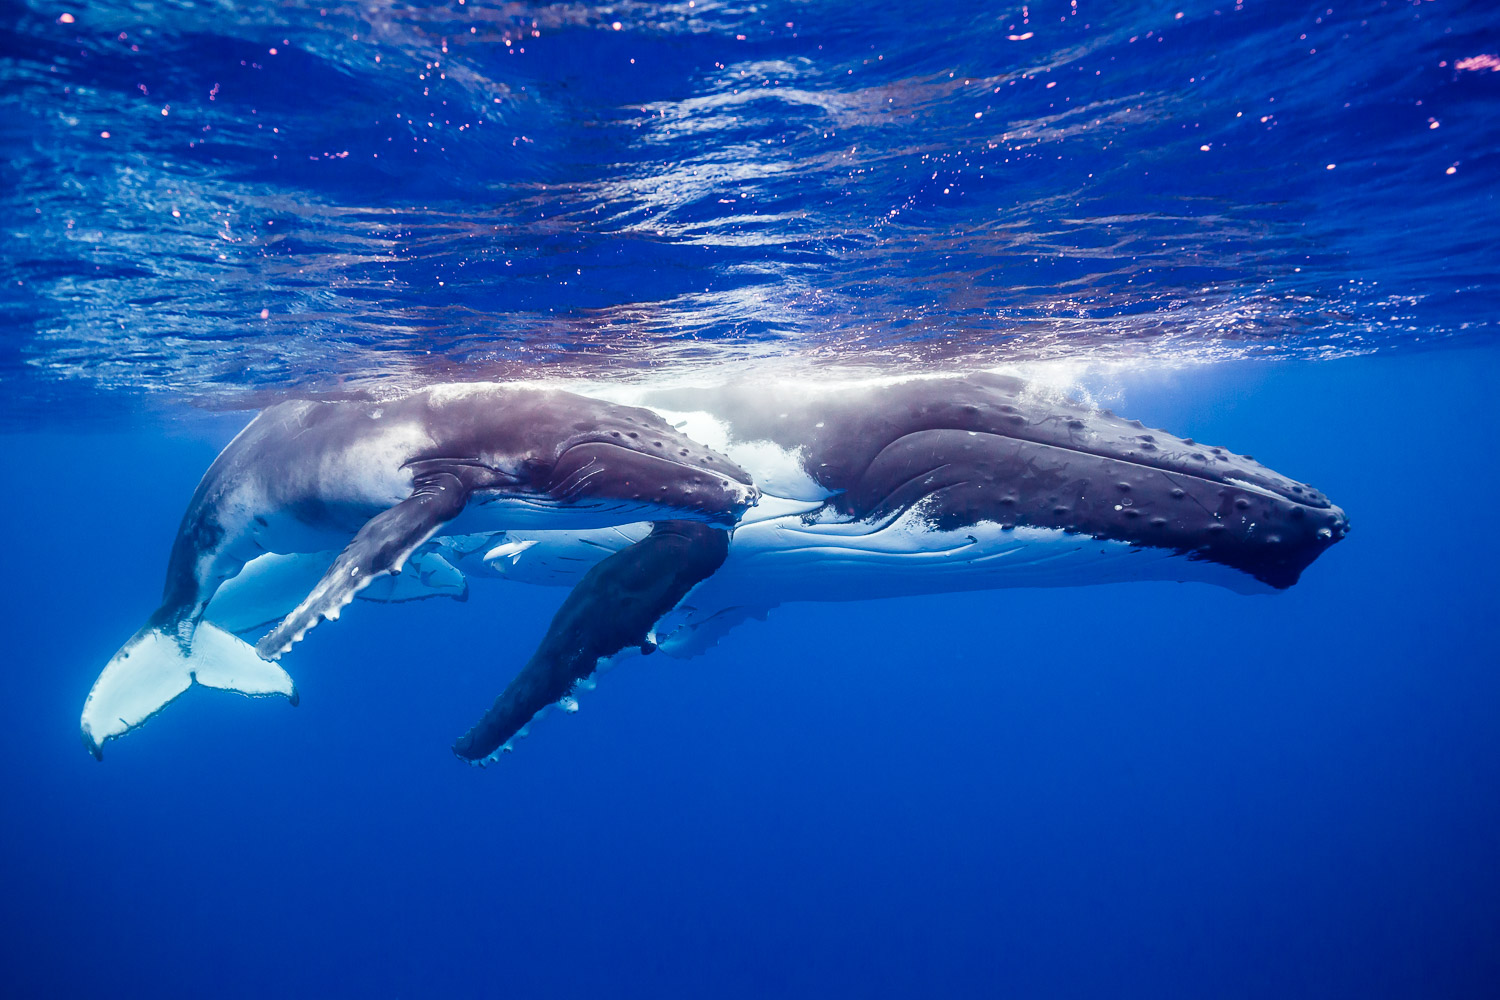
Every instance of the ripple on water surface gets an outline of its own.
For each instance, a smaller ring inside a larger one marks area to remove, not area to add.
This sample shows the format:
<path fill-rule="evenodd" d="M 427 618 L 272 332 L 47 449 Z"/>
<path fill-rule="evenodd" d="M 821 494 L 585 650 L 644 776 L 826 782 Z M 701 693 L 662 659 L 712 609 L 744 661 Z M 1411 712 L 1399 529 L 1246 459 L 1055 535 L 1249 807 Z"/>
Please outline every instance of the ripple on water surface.
<path fill-rule="evenodd" d="M 692 372 L 727 360 L 882 368 L 1142 357 L 1170 361 L 1265 354 L 1317 358 L 1493 333 L 1497 294 L 1492 193 L 1500 138 L 1500 61 L 1484 5 L 1094 4 L 985 5 L 716 3 L 525 5 L 466 2 L 440 5 L 30 4 L 0 28 L 0 218 L 8 241 L 0 306 L 13 321 L 0 358 L 12 418 L 64 393 L 157 393 L 216 406 L 241 406 L 272 390 L 339 391 L 458 378 Z"/>

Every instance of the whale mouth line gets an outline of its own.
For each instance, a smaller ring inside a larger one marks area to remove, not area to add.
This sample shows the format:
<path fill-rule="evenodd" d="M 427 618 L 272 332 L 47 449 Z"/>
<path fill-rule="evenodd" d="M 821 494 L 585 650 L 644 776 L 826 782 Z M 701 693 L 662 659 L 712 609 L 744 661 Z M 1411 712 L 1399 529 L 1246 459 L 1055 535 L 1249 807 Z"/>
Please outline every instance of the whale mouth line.
<path fill-rule="evenodd" d="M 1334 505 L 1326 499 L 1315 501 L 1292 494 L 1277 491 L 1273 486 L 1252 483 L 1239 477 L 1227 475 L 1219 478 L 1184 469 L 1175 469 L 1100 450 L 1091 450 L 1007 435 L 981 431 L 973 433 L 1060 452 L 1103 459 L 1139 469 L 1160 473 L 1168 477 L 1181 477 L 1209 484 L 1240 489 L 1314 510 L 1325 511 L 1333 510 Z"/>

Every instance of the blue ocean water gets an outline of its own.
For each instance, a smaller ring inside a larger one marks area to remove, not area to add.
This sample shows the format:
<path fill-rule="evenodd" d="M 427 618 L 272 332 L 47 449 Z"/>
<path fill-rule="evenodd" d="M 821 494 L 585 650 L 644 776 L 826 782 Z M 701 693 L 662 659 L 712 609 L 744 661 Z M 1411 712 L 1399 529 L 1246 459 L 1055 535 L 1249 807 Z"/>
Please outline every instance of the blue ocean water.
<path fill-rule="evenodd" d="M 498 4 L 25 3 L 0 9 L 0 313 L 8 687 L 0 706 L 3 896 L 0 987 L 7 996 L 951 996 L 1488 997 L 1500 982 L 1500 756 L 1493 393 L 1499 278 L 1500 29 L 1487 3 L 973 5 L 754 3 Z M 197 477 L 258 405 L 293 394 L 357 396 L 451 380 L 523 377 L 600 382 L 870 375 L 993 366 L 1062 384 L 1151 425 L 1242 450 L 1328 492 L 1355 529 L 1284 594 L 1250 598 L 1206 587 L 1158 583 L 782 607 L 695 661 L 642 660 L 606 675 L 575 717 L 550 717 L 497 768 L 464 768 L 446 750 L 532 650 L 563 592 L 490 582 L 464 604 L 356 605 L 289 656 L 301 706 L 196 689 L 96 763 L 77 743 L 78 711 L 100 667 L 156 604 L 168 548 Z"/>

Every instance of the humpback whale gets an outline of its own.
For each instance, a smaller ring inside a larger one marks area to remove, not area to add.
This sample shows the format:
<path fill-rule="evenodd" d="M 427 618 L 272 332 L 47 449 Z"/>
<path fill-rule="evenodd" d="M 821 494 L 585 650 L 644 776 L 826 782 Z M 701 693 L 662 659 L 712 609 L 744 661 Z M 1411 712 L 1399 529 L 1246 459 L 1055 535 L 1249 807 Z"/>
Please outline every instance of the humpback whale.
<path fill-rule="evenodd" d="M 572 692 L 601 667 L 638 652 L 686 657 L 711 647 L 736 625 L 788 600 L 832 601 L 980 589 L 1170 580 L 1206 582 L 1249 593 L 1283 590 L 1349 529 L 1346 515 L 1320 492 L 1243 456 L 1042 392 L 1016 378 L 982 374 L 846 385 L 753 386 L 635 390 L 583 396 L 490 386 L 439 387 L 394 403 L 286 403 L 265 412 L 216 460 L 193 499 L 173 550 L 163 606 L 105 669 L 84 711 L 84 735 L 91 749 L 137 725 L 191 683 L 295 696 L 290 679 L 270 662 L 321 618 L 332 618 L 353 596 L 390 601 L 467 594 L 469 579 L 491 577 L 571 588 L 538 648 L 477 724 L 452 749 L 462 759 L 481 763 L 506 749 L 548 705 L 576 706 Z M 255 649 L 235 637 L 273 624 Z M 127 667 L 138 649 L 147 668 Z"/>
<path fill-rule="evenodd" d="M 747 473 L 683 435 L 647 410 L 556 390 L 473 384 L 444 386 L 378 404 L 289 401 L 264 410 L 216 457 L 189 502 L 170 553 L 162 604 L 107 664 L 87 697 L 80 726 L 85 744 L 98 758 L 104 742 L 139 725 L 195 683 L 253 695 L 298 696 L 290 677 L 274 662 L 319 621 L 337 619 L 342 608 L 367 588 L 403 589 L 387 581 L 416 557 L 420 577 L 449 577 L 419 551 L 437 536 L 527 527 L 584 528 L 668 519 L 707 536 L 719 535 L 758 496 Z M 316 553 L 336 550 L 305 597 L 254 647 L 203 616 L 219 588 L 258 558 Z M 661 599 L 681 597 L 667 581 Z"/>

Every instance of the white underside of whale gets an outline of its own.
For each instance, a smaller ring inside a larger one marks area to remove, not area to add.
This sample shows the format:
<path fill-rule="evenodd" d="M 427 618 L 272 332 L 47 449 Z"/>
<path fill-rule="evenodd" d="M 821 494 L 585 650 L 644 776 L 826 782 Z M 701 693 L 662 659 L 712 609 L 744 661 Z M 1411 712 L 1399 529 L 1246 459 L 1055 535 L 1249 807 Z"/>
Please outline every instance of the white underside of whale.
<path fill-rule="evenodd" d="M 1150 581 L 1198 582 L 1225 587 L 1241 593 L 1271 593 L 1270 587 L 1230 567 L 1158 549 L 1049 529 L 983 522 L 953 531 L 933 531 L 917 508 L 883 523 L 843 520 L 806 521 L 801 515 L 784 515 L 736 527 L 724 565 L 690 592 L 656 627 L 662 651 L 682 656 L 695 656 L 735 624 L 750 617 L 763 618 L 769 609 L 781 603 L 854 601 L 972 590 L 1078 586 Z M 487 571 L 521 583 L 572 584 L 593 564 L 580 559 L 585 544 L 602 559 L 635 533 L 628 528 L 607 532 L 507 535 L 508 544 L 525 543 L 524 548 L 484 562 Z"/>
<path fill-rule="evenodd" d="M 971 590 L 1074 586 L 1150 581 L 1202 582 L 1246 593 L 1268 593 L 1273 589 L 1232 568 L 1169 551 L 1044 528 L 982 522 L 952 531 L 933 531 L 919 505 L 881 523 L 840 518 L 816 501 L 767 496 L 734 528 L 726 562 L 657 624 L 661 650 L 677 656 L 697 655 L 746 618 L 763 618 L 774 605 L 791 602 L 854 601 Z M 399 576 L 377 582 L 359 596 L 367 600 L 398 601 L 441 596 L 466 597 L 468 579 L 496 578 L 532 585 L 573 587 L 596 563 L 640 540 L 652 529 L 650 521 L 604 528 L 560 530 L 520 530 L 439 537 L 418 550 Z M 227 631 L 243 633 L 275 621 L 296 605 L 337 554 L 331 552 L 258 558 L 222 587 L 204 616 Z"/>

